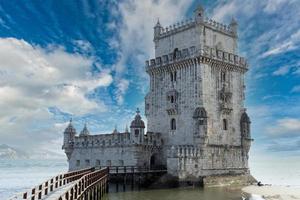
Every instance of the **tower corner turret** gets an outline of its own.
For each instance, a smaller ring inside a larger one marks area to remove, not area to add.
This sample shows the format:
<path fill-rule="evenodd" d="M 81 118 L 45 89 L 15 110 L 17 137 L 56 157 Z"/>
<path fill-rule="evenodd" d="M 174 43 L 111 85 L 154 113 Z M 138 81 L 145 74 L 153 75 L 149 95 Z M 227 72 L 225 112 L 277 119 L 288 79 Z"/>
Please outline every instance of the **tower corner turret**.
<path fill-rule="evenodd" d="M 76 130 L 73 126 L 72 123 L 72 119 L 70 119 L 70 121 L 67 127 L 64 132 L 64 140 L 63 144 L 62 149 L 64 149 L 66 154 L 68 158 L 68 160 L 69 160 L 73 151 L 74 139 L 76 134 Z"/>

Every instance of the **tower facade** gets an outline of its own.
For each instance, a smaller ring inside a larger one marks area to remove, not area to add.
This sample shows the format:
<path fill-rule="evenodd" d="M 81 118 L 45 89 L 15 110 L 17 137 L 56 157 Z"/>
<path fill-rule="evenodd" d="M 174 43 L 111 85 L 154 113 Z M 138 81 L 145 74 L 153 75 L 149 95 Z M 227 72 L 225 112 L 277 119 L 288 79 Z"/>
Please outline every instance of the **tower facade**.
<path fill-rule="evenodd" d="M 165 145 L 163 153 L 166 158 L 166 165 L 170 173 L 184 179 L 188 177 L 195 177 L 218 174 L 235 173 L 248 173 L 248 153 L 251 141 L 250 132 L 250 120 L 244 107 L 245 91 L 244 77 L 248 67 L 244 58 L 239 56 L 237 50 L 237 23 L 234 19 L 228 26 L 206 18 L 205 10 L 200 6 L 195 11 L 192 19 L 164 28 L 158 22 L 154 29 L 155 58 L 146 62 L 146 70 L 150 77 L 150 90 L 145 99 L 145 114 L 147 118 L 149 132 L 160 132 Z"/>

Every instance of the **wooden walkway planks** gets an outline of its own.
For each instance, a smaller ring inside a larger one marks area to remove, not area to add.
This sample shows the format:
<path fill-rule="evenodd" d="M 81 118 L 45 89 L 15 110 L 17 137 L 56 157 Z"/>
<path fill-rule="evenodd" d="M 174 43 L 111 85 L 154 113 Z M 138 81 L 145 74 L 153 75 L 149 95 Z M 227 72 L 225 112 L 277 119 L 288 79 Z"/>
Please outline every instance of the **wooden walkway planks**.
<path fill-rule="evenodd" d="M 43 197 L 42 200 L 55 200 L 59 199 L 59 197 L 63 195 L 66 191 L 70 190 L 74 185 L 76 183 L 72 182 L 70 183 L 68 183 L 68 184 L 61 187 L 50 193 L 50 194 Z"/>

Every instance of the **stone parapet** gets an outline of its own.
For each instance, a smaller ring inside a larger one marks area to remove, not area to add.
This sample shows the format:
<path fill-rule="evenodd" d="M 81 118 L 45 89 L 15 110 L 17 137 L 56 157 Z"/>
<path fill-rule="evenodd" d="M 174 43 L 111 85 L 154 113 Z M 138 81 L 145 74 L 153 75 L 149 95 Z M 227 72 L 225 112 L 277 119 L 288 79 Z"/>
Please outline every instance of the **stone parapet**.
<path fill-rule="evenodd" d="M 169 36 L 185 30 L 188 29 L 195 27 L 196 25 L 197 24 L 195 19 L 191 18 L 185 20 L 163 28 L 161 28 L 160 35 L 159 33 L 158 38 L 161 38 Z M 223 24 L 218 22 L 214 20 L 206 17 L 202 24 L 205 26 L 217 31 L 218 31 L 230 36 L 235 37 L 235 35 L 234 31 L 230 25 Z"/>
<path fill-rule="evenodd" d="M 216 49 L 217 48 L 212 48 L 208 46 L 204 46 L 204 48 L 197 51 L 196 52 L 195 47 L 192 47 L 180 50 L 177 51 L 168 55 L 163 55 L 162 57 L 158 57 L 154 59 L 147 60 L 145 63 L 147 72 L 153 70 L 151 69 L 167 66 L 171 64 L 174 64 L 179 63 L 178 62 L 200 57 L 213 59 L 213 60 L 225 63 L 226 64 L 230 64 L 234 66 L 240 67 L 247 70 L 248 69 L 248 65 L 246 59 L 243 57 Z"/>

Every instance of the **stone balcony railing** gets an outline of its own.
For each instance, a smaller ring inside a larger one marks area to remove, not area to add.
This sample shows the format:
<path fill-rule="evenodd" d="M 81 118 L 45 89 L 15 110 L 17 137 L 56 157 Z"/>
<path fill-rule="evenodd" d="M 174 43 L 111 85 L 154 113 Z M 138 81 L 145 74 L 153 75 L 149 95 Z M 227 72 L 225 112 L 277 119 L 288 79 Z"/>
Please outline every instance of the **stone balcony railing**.
<path fill-rule="evenodd" d="M 171 54 L 161 56 L 154 59 L 147 60 L 145 63 L 147 71 L 148 70 L 152 68 L 159 67 L 185 60 L 198 57 L 201 56 L 224 62 L 230 64 L 242 67 L 247 69 L 248 65 L 246 59 L 237 55 L 226 52 L 212 48 L 205 46 L 204 48 L 197 51 L 196 52 L 195 47 L 192 47 L 176 51 L 175 55 L 174 57 L 174 53 L 169 53 Z"/>
<path fill-rule="evenodd" d="M 202 150 L 198 147 L 191 145 L 176 145 L 168 148 L 168 156 L 171 157 L 199 157 L 203 155 L 203 154 Z"/>
<path fill-rule="evenodd" d="M 168 103 L 167 105 L 167 109 L 166 110 L 169 115 L 173 115 L 178 113 L 178 104 L 176 103 Z"/>

